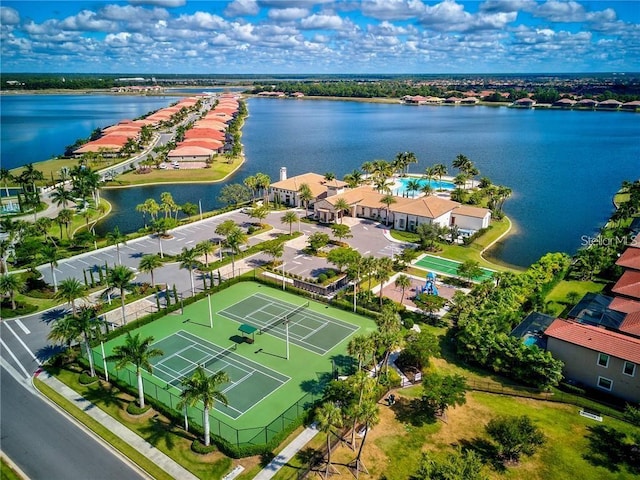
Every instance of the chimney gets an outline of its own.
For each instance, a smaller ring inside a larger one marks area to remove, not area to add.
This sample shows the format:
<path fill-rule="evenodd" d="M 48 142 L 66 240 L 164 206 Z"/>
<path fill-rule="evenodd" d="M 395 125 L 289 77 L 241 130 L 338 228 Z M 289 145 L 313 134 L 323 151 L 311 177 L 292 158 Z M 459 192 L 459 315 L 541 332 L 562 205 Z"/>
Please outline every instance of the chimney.
<path fill-rule="evenodd" d="M 287 178 L 287 167 L 281 167 L 280 170 L 280 181 L 286 180 Z"/>

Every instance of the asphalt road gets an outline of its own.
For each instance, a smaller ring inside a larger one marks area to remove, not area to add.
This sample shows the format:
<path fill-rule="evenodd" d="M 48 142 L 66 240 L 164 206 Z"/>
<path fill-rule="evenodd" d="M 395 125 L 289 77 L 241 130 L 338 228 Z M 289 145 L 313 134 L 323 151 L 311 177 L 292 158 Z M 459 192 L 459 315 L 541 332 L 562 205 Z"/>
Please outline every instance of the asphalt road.
<path fill-rule="evenodd" d="M 119 479 L 124 480 L 146 478 L 80 428 L 70 421 L 33 391 L 15 379 L 3 365 L 0 378 L 0 422 L 2 426 L 0 445 L 4 453 L 32 480 L 69 480 L 82 479 L 103 480 Z"/>
<path fill-rule="evenodd" d="M 37 369 L 56 350 L 46 338 L 52 322 L 64 315 L 64 306 L 26 317 L 0 322 L 1 347 L 0 351 L 1 373 L 1 449 L 33 479 L 117 479 L 141 478 L 138 473 L 46 403 L 33 392 L 29 379 Z M 214 232 L 217 225 L 228 218 L 246 227 L 255 220 L 237 211 L 174 229 L 172 240 L 163 240 L 163 252 L 177 254 L 183 247 L 192 248 L 200 241 L 209 239 L 217 243 L 219 238 Z M 353 237 L 347 242 L 362 254 L 378 257 L 391 256 L 400 252 L 402 246 L 387 239 L 383 234 L 384 227 L 374 222 L 348 219 L 352 224 Z M 119 261 L 116 247 L 112 246 L 60 261 L 56 271 L 57 281 L 71 276 L 84 281 L 83 270 L 106 263 L 111 266 Z M 151 235 L 120 245 L 120 262 L 136 270 L 143 254 L 159 252 L 158 239 Z M 287 247 L 283 258 L 287 270 L 307 276 L 310 272 L 328 267 L 325 259 L 305 256 L 299 243 L 298 248 Z M 190 287 L 189 273 L 176 263 L 163 266 L 154 273 L 155 281 L 161 283 L 176 284 L 179 291 L 188 291 Z M 331 234 L 329 226 L 301 222 L 291 228 L 307 235 L 320 231 Z M 279 222 L 284 212 L 271 212 L 265 221 L 281 231 L 289 232 L 289 225 Z M 260 254 L 248 261 L 251 266 L 270 259 L 265 254 Z M 46 280 L 52 284 L 51 269 L 45 265 L 39 268 Z M 138 273 L 137 281 L 151 281 L 148 274 Z M 201 282 L 196 281 L 196 289 L 201 290 Z M 250 243 L 259 241 L 253 238 Z"/>

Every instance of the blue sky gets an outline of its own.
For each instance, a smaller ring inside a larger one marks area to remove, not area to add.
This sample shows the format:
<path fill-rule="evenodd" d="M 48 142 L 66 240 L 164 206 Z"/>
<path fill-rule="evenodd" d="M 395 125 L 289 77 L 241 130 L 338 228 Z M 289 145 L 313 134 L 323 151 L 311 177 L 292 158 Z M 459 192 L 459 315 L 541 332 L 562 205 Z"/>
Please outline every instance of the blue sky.
<path fill-rule="evenodd" d="M 3 72 L 161 73 L 218 74 L 249 73 L 435 73 L 640 72 L 640 1 L 490 0 L 468 2 L 456 0 L 254 0 L 208 1 L 165 0 L 93 1 L 3 1 L 0 7 L 1 63 Z"/>

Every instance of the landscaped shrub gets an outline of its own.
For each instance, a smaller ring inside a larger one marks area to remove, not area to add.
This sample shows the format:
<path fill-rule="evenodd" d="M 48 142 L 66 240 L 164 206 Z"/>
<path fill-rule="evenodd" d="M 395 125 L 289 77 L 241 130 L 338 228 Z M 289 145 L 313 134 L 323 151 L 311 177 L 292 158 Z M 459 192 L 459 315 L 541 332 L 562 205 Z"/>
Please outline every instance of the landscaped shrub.
<path fill-rule="evenodd" d="M 147 412 L 151 407 L 151 405 L 147 404 L 142 408 L 138 406 L 137 401 L 131 401 L 127 406 L 127 412 L 128 414 L 136 416 L 141 415 Z"/>
<path fill-rule="evenodd" d="M 323 283 L 327 281 L 327 275 L 324 273 L 320 273 L 317 278 L 320 283 Z"/>
<path fill-rule="evenodd" d="M 325 273 L 328 279 L 333 278 L 336 276 L 336 272 L 332 269 L 328 269 Z"/>
<path fill-rule="evenodd" d="M 89 385 L 94 383 L 98 381 L 100 379 L 96 376 L 90 376 L 90 374 L 86 372 L 82 372 L 79 376 L 78 379 L 79 383 L 83 385 Z"/>
<path fill-rule="evenodd" d="M 195 439 L 191 444 L 191 450 L 197 454 L 204 455 L 217 451 L 218 449 L 216 445 L 212 443 L 208 446 L 204 445 L 199 439 Z"/>

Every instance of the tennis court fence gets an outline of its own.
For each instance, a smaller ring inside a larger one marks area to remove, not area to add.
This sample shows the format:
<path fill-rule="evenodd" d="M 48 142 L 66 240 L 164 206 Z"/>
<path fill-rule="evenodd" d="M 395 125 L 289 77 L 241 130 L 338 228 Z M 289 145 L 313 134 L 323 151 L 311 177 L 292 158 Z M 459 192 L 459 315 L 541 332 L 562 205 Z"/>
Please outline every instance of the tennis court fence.
<path fill-rule="evenodd" d="M 307 411 L 315 406 L 316 402 L 321 398 L 319 394 L 307 393 L 293 403 L 266 425 L 247 428 L 237 428 L 216 417 L 209 415 L 211 434 L 220 437 L 231 445 L 239 448 L 264 445 L 269 443 L 278 435 L 286 430 L 300 420 Z M 171 417 L 178 423 L 184 421 L 185 411 L 190 424 L 197 424 L 202 430 L 203 418 L 203 411 L 199 406 L 182 408 L 177 407 L 181 400 L 179 391 L 165 382 L 154 376 L 149 377 L 146 371 L 143 375 L 143 386 L 145 397 Z M 134 371 L 127 368 L 115 369 L 115 362 L 107 362 L 107 366 L 109 381 L 124 384 L 131 388 L 133 392 L 137 392 L 137 377 Z M 96 370 L 104 374 L 105 370 L 104 358 L 99 350 L 92 350 L 93 359 Z"/>

